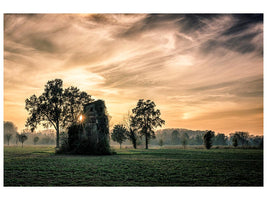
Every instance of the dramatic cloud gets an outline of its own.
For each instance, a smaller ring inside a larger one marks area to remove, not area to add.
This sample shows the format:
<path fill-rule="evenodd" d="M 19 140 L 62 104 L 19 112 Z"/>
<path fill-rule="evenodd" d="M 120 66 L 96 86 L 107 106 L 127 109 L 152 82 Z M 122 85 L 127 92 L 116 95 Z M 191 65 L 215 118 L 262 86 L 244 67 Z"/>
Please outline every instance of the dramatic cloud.
<path fill-rule="evenodd" d="M 72 14 L 47 14 L 27 15 L 5 14 L 4 22 L 4 120 L 12 121 L 22 130 L 27 116 L 24 106 L 25 99 L 33 94 L 41 94 L 47 81 L 56 78 L 63 79 L 64 87 L 76 86 L 97 98 L 105 100 L 109 111 L 112 117 L 112 124 L 120 122 L 128 111 L 134 107 L 140 98 L 153 100 L 161 111 L 162 118 L 166 120 L 166 127 L 177 127 L 193 129 L 210 129 L 220 132 L 229 133 L 233 131 L 242 130 L 248 131 L 253 134 L 263 134 L 263 14 L 240 14 L 236 15 L 226 14 L 209 15 L 205 14 Z"/>

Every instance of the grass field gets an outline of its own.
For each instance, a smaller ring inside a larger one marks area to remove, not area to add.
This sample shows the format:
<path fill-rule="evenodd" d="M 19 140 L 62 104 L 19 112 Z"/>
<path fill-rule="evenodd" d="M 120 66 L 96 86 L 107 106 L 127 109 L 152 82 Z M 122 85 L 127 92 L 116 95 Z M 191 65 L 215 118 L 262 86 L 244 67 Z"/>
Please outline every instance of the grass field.
<path fill-rule="evenodd" d="M 4 151 L 4 186 L 263 186 L 263 151 L 256 149 L 213 149 L 209 150 L 201 149 L 151 149 L 147 150 L 143 149 L 116 149 L 117 155 L 107 156 L 81 156 L 59 155 L 54 155 L 54 147 L 44 146 L 9 147 L 5 146 Z"/>

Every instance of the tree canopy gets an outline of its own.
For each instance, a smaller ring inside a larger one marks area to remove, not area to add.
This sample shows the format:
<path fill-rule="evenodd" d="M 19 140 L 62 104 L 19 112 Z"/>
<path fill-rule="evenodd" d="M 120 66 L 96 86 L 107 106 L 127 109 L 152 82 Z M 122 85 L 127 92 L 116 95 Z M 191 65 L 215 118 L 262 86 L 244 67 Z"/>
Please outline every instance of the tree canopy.
<path fill-rule="evenodd" d="M 78 88 L 72 87 L 63 90 L 63 81 L 60 79 L 53 79 L 55 80 L 48 81 L 44 89 L 44 91 L 38 98 L 35 94 L 25 100 L 25 108 L 28 112 L 29 116 L 26 122 L 26 126 L 31 128 L 32 131 L 37 128 L 38 125 L 41 124 L 45 127 L 54 127 L 56 131 L 56 147 L 59 148 L 59 130 L 77 121 L 78 115 L 82 110 L 81 109 L 83 105 L 91 101 L 92 101 L 91 96 L 84 92 L 80 92 Z"/>
<path fill-rule="evenodd" d="M 160 118 L 161 113 L 159 109 L 155 109 L 156 105 L 153 101 L 149 100 L 144 101 L 144 99 L 140 99 L 137 104 L 136 108 L 132 109 L 133 115 L 132 119 L 134 124 L 135 124 L 140 135 L 141 136 L 145 136 L 146 148 L 147 150 L 148 148 L 148 143 L 151 138 L 155 138 L 155 134 L 154 129 L 158 128 L 156 127 L 161 127 L 166 122 Z"/>
<path fill-rule="evenodd" d="M 111 136 L 112 140 L 119 143 L 120 145 L 120 149 L 121 147 L 122 142 L 126 140 L 127 139 L 126 134 L 127 136 L 127 130 L 124 125 L 120 124 L 116 125 L 115 125 L 111 134 Z"/>

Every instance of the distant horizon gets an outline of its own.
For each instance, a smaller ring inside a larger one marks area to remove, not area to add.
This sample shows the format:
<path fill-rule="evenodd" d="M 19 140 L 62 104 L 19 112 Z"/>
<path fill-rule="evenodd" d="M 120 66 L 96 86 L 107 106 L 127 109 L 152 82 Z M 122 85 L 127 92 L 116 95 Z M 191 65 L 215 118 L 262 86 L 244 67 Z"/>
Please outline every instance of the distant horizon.
<path fill-rule="evenodd" d="M 138 99 L 149 99 L 155 102 L 156 106 L 161 112 L 161 117 L 166 123 L 163 129 L 170 129 L 174 127 L 186 127 L 190 130 L 211 130 L 226 134 L 238 131 L 248 132 L 252 135 L 263 135 L 263 14 L 33 14 L 4 14 L 4 121 L 11 121 L 18 127 L 19 131 L 23 130 L 27 115 L 25 108 L 25 99 L 36 93 L 38 97 L 42 92 L 47 81 L 59 78 L 63 80 L 63 88 L 74 86 L 86 92 L 96 99 L 104 99 L 108 111 L 111 116 L 111 126 L 121 122 L 126 114 L 136 106 Z"/>
<path fill-rule="evenodd" d="M 194 131 L 208 131 L 212 129 L 192 129 L 181 127 L 175 127 L 161 128 L 163 127 L 155 129 L 155 133 L 159 132 L 157 131 L 162 131 L 170 129 L 178 129 Z M 252 137 L 252 135 L 257 136 L 263 136 L 263 134 L 257 134 L 251 133 L 245 130 L 236 130 L 228 133 L 224 132 L 217 132 L 213 130 L 211 130 L 215 132 L 215 134 L 223 133 L 224 134 L 227 136 L 236 132 L 248 132 Z M 49 131 L 51 130 L 56 133 L 55 129 L 52 127 L 48 128 L 39 128 L 34 131 L 36 133 L 44 131 Z M 22 132 L 23 128 L 22 130 L 21 130 L 17 132 Z M 26 129 L 26 128 L 24 129 L 25 131 Z M 6 122 L 5 120 L 4 122 Z"/>

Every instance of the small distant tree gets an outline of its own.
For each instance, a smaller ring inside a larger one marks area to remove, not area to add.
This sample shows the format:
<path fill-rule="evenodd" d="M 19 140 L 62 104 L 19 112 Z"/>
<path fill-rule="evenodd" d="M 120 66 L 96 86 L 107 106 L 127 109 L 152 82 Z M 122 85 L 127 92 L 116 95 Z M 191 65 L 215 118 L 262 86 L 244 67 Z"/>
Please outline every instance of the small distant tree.
<path fill-rule="evenodd" d="M 24 133 L 23 133 L 19 135 L 19 140 L 22 144 L 22 148 L 23 148 L 23 144 L 28 138 L 28 136 Z"/>
<path fill-rule="evenodd" d="M 203 138 L 205 147 L 207 148 L 205 149 L 210 149 L 212 146 L 212 139 L 214 136 L 214 131 L 209 130 L 209 131 L 206 132 L 206 134 L 204 134 Z"/>
<path fill-rule="evenodd" d="M 120 144 L 120 148 L 121 150 L 121 145 L 123 142 L 124 141 L 128 138 L 126 137 L 127 133 L 127 129 L 123 126 L 125 125 L 119 124 L 117 125 L 115 125 L 111 134 L 111 136 L 112 140 L 119 143 Z"/>
<path fill-rule="evenodd" d="M 18 143 L 19 141 L 19 137 L 20 135 L 17 131 L 16 133 L 16 141 L 15 141 L 17 146 Z"/>
<path fill-rule="evenodd" d="M 234 134 L 233 138 L 232 139 L 232 143 L 234 147 L 237 147 L 238 145 L 238 136 L 239 138 L 238 134 Z"/>
<path fill-rule="evenodd" d="M 235 132 L 235 136 L 236 134 L 238 138 L 238 141 L 242 146 L 247 145 L 248 145 L 248 143 L 249 133 L 247 132 L 238 131 L 240 132 Z"/>
<path fill-rule="evenodd" d="M 179 132 L 176 130 L 174 130 L 171 134 L 171 143 L 175 145 L 176 143 L 176 146 L 179 142 Z"/>
<path fill-rule="evenodd" d="M 184 133 L 181 137 L 181 144 L 182 144 L 184 149 L 185 149 L 187 144 L 188 144 L 188 141 L 189 137 L 187 133 Z"/>
<path fill-rule="evenodd" d="M 17 129 L 17 128 L 14 124 L 13 122 L 8 121 L 4 121 L 4 139 L 8 144 L 8 146 L 10 141 L 14 134 L 15 136 Z"/>
<path fill-rule="evenodd" d="M 141 137 L 145 135 L 145 141 L 146 149 L 148 149 L 148 143 L 151 138 L 155 138 L 155 134 L 154 129 L 158 127 L 160 127 L 165 124 L 165 121 L 160 118 L 161 114 L 159 109 L 155 109 L 156 105 L 153 101 L 149 100 L 144 101 L 144 99 L 140 99 L 137 104 L 136 108 L 132 109 L 133 115 L 132 119 L 134 123 L 138 129 L 138 131 Z"/>
<path fill-rule="evenodd" d="M 39 140 L 39 137 L 37 135 L 36 138 L 35 136 L 33 140 L 34 144 L 35 146 Z"/>
<path fill-rule="evenodd" d="M 8 144 L 9 147 L 9 142 L 13 135 L 14 134 L 8 133 L 6 135 L 5 133 L 5 138 Z"/>
<path fill-rule="evenodd" d="M 188 142 L 187 138 L 183 136 L 182 136 L 181 140 L 181 144 L 182 144 L 184 149 L 185 149 Z"/>
<path fill-rule="evenodd" d="M 161 137 L 159 141 L 159 146 L 161 146 L 162 148 L 163 144 L 163 139 Z"/>

